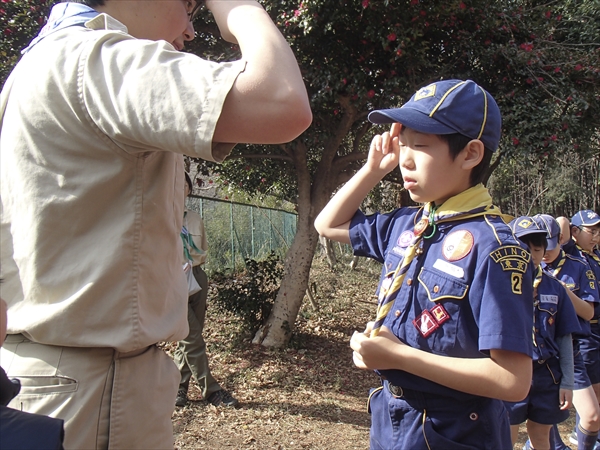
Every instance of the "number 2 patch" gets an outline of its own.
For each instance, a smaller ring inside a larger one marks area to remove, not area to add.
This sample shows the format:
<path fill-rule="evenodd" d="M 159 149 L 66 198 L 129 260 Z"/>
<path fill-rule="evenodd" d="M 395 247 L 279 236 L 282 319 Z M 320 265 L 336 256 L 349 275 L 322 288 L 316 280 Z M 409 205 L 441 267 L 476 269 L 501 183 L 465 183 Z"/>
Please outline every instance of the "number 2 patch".
<path fill-rule="evenodd" d="M 520 273 L 513 272 L 511 275 L 511 285 L 513 293 L 518 294 L 522 294 L 522 274 Z"/>

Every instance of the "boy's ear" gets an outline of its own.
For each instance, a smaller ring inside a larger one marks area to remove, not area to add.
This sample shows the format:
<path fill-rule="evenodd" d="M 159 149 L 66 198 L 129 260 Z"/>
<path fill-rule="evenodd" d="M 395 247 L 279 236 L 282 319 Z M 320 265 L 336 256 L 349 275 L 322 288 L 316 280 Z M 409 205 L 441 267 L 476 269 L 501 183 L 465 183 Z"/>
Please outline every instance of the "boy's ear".
<path fill-rule="evenodd" d="M 471 170 L 479 164 L 483 158 L 485 151 L 485 147 L 482 141 L 476 139 L 470 141 L 461 152 L 462 162 L 462 168 L 466 170 Z"/>

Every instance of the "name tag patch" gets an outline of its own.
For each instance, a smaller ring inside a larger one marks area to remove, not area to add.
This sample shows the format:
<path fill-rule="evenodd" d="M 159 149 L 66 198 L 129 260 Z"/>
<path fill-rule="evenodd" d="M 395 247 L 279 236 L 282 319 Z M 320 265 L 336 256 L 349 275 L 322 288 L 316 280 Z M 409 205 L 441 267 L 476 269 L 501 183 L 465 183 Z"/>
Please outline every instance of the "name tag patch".
<path fill-rule="evenodd" d="M 464 278 L 464 270 L 463 268 L 450 263 L 441 259 L 437 259 L 434 264 L 433 267 L 447 274 L 457 278 Z"/>
<path fill-rule="evenodd" d="M 539 299 L 540 303 L 547 303 L 554 304 L 558 304 L 558 296 L 554 295 L 540 295 Z"/>

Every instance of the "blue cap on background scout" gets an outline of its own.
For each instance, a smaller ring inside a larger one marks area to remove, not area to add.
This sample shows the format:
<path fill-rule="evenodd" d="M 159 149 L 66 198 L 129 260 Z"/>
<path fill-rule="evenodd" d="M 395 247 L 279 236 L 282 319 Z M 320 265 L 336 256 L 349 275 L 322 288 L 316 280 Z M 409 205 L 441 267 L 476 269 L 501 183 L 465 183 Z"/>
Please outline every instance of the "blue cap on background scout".
<path fill-rule="evenodd" d="M 546 214 L 539 214 L 532 217 L 536 222 L 540 228 L 545 228 L 548 234 L 547 237 L 548 245 L 547 250 L 550 251 L 555 249 L 558 245 L 559 239 L 561 232 L 560 226 L 554 217 Z"/>
<path fill-rule="evenodd" d="M 571 219 L 571 225 L 579 227 L 584 226 L 594 226 L 600 224 L 600 216 L 595 212 L 591 210 L 583 210 L 576 213 Z"/>
<path fill-rule="evenodd" d="M 515 237 L 520 239 L 525 236 L 535 234 L 541 234 L 548 238 L 548 233 L 545 227 L 541 227 L 532 217 L 526 216 L 520 216 L 515 219 L 509 223 Z"/>
<path fill-rule="evenodd" d="M 376 110 L 369 114 L 368 119 L 373 123 L 380 124 L 397 122 L 416 131 L 423 133 L 441 135 L 459 133 L 469 138 L 481 140 L 487 148 L 494 151 L 498 148 L 501 131 L 501 116 L 500 111 L 494 99 L 488 92 L 471 80 L 442 80 L 422 88 L 413 95 L 410 100 L 399 108 Z"/>

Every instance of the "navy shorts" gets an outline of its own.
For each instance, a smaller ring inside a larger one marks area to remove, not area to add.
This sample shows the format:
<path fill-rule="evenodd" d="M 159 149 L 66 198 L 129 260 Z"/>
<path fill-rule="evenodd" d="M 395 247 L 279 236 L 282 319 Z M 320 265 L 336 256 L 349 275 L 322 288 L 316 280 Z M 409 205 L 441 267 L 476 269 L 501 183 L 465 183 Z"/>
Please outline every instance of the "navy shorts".
<path fill-rule="evenodd" d="M 596 324 L 591 324 L 591 335 L 579 340 L 581 353 L 584 365 L 591 384 L 596 384 L 600 383 L 600 327 Z"/>
<path fill-rule="evenodd" d="M 573 340 L 574 364 L 574 390 L 579 390 L 584 389 L 592 385 L 592 384 L 588 375 L 585 363 L 583 359 L 583 356 L 580 350 L 580 342 L 582 338 L 579 337 Z"/>
<path fill-rule="evenodd" d="M 534 366 L 532 381 L 530 390 L 526 398 L 519 402 L 504 402 L 509 414 L 511 425 L 517 425 L 522 423 L 529 419 L 540 424 L 550 425 L 562 422 L 569 417 L 569 410 L 560 410 L 559 403 L 560 382 L 562 375 L 558 359 L 553 358 L 541 364 L 538 360 L 533 362 Z"/>
<path fill-rule="evenodd" d="M 465 401 L 412 391 L 405 392 L 405 396 L 401 397 L 394 396 L 389 389 L 389 383 L 385 381 L 384 386 L 372 391 L 369 403 L 369 410 L 371 414 L 370 450 L 442 449 L 446 450 L 507 449 L 512 448 L 508 415 L 503 403 L 499 400 L 477 397 L 470 401 Z"/>

